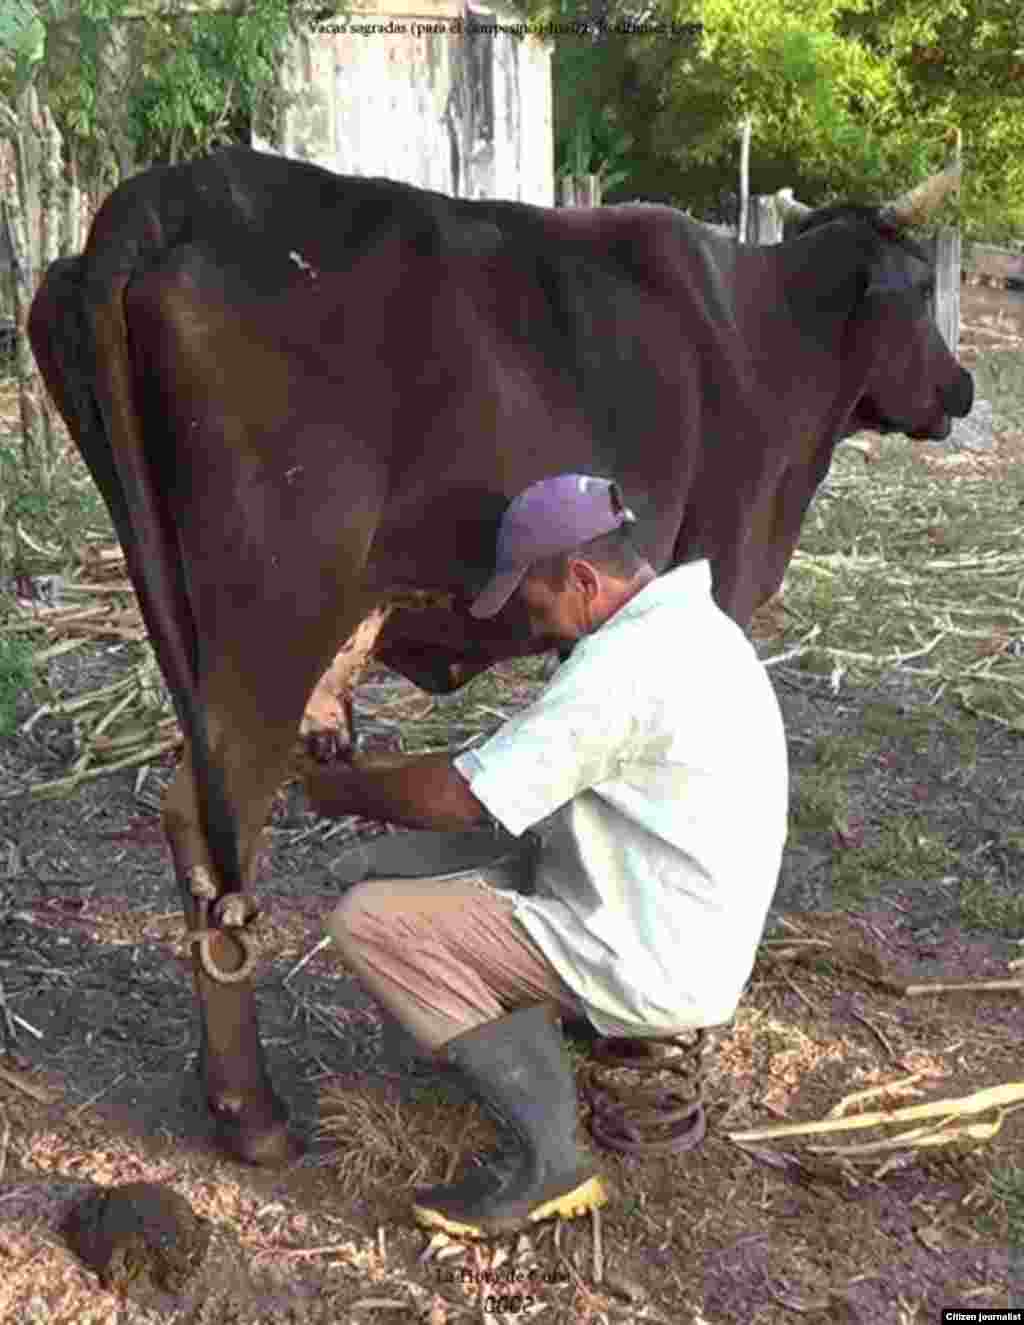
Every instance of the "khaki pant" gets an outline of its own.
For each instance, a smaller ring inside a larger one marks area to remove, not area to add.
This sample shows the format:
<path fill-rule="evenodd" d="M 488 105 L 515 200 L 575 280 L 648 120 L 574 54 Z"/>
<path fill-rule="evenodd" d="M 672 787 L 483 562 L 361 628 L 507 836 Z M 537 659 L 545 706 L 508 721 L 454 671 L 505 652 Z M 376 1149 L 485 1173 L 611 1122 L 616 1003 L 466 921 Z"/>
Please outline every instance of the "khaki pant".
<path fill-rule="evenodd" d="M 432 1052 L 455 1036 L 526 1005 L 542 1002 L 557 1003 L 560 1013 L 577 1017 L 585 1015 L 584 1008 L 513 915 L 513 901 L 491 889 L 481 876 L 454 880 L 430 879 L 369 880 L 353 886 L 328 919 L 327 930 L 348 967 L 423 1048 Z"/>

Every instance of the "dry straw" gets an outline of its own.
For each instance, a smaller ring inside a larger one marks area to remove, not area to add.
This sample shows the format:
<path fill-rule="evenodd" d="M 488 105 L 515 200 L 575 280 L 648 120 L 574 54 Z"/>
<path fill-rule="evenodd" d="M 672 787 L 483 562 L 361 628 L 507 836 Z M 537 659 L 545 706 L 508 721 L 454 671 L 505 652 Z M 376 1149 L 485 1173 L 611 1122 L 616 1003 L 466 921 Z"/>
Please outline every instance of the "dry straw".
<path fill-rule="evenodd" d="M 345 1189 L 364 1192 L 367 1187 L 410 1188 L 425 1182 L 449 1180 L 463 1159 L 492 1150 L 498 1141 L 494 1127 L 472 1101 L 460 1102 L 443 1084 L 437 1087 L 425 1085 L 403 1090 L 397 1082 L 382 1078 L 370 1081 L 362 1077 L 350 1082 L 339 1079 L 321 1092 L 319 1136 L 331 1145 L 329 1162 Z"/>

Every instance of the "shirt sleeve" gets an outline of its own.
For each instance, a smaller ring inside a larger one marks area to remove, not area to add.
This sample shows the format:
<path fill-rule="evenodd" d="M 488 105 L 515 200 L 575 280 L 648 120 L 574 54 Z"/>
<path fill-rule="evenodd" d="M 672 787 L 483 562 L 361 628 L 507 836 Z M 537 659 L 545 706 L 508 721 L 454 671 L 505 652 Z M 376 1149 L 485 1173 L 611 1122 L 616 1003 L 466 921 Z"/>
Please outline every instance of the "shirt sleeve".
<path fill-rule="evenodd" d="M 484 745 L 455 757 L 454 766 L 469 782 L 472 793 L 511 834 L 517 836 L 583 792 L 615 774 L 636 726 L 636 699 L 630 692 L 627 698 L 628 677 L 610 680 L 608 667 L 598 666 L 592 654 L 578 652 L 560 668 L 547 688 L 530 707 L 509 721 Z"/>

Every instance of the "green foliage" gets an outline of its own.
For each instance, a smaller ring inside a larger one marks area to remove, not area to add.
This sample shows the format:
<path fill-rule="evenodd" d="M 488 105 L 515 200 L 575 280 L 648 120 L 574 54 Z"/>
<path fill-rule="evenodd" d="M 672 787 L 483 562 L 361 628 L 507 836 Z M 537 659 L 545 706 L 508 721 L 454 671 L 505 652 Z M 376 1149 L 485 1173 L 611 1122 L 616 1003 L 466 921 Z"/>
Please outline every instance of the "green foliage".
<path fill-rule="evenodd" d="M 278 69 L 282 48 L 290 32 L 290 6 L 287 0 L 259 0 L 238 13 L 213 12 L 189 16 L 187 42 L 182 42 L 182 21 L 168 18 L 149 28 L 139 71 L 139 85 L 130 105 L 132 131 L 139 157 L 145 160 L 174 159 L 202 154 L 223 143 L 235 140 L 253 123 L 264 133 L 271 127 L 278 98 Z"/>
<path fill-rule="evenodd" d="M 45 49 L 45 26 L 30 0 L 4 0 L 0 7 L 0 90 L 12 98 L 30 82 L 36 67 L 43 57 Z"/>
<path fill-rule="evenodd" d="M 1024 231 L 1024 7 L 1015 0 L 758 0 L 656 0 L 648 9 L 651 21 L 674 26 L 676 35 L 566 37 L 556 41 L 556 159 L 561 170 L 585 156 L 590 170 L 607 161 L 621 183 L 615 196 L 662 198 L 710 216 L 738 189 L 738 140 L 741 121 L 752 116 L 751 191 L 770 192 L 787 184 L 812 204 L 843 196 L 879 199 L 901 191 L 947 160 L 955 129 L 963 130 L 965 167 L 961 212 L 968 234 L 1000 236 Z M 556 0 L 545 15 L 563 20 L 593 12 L 579 0 Z M 610 25 L 627 10 L 622 0 L 607 0 L 602 12 Z"/>
<path fill-rule="evenodd" d="M 693 11 L 703 26 L 702 44 L 687 68 L 672 70 L 665 109 L 654 128 L 656 139 L 669 151 L 682 142 L 686 156 L 704 163 L 735 155 L 735 140 L 740 119 L 751 114 L 754 124 L 753 171 L 761 161 L 785 162 L 792 183 L 827 176 L 833 193 L 879 193 L 909 175 L 921 174 L 927 165 L 927 135 L 919 122 L 911 126 L 904 122 L 900 81 L 887 57 L 838 29 L 838 0 L 763 0 L 756 8 L 739 4 L 737 0 L 695 0 Z M 693 97 L 704 112 L 695 126 L 690 110 Z M 935 126 L 940 145 L 945 126 Z"/>
<path fill-rule="evenodd" d="M 962 210 L 968 233 L 986 234 L 996 238 L 1024 232 L 1024 10 L 1017 0 L 860 0 L 856 12 L 846 16 L 847 29 L 883 52 L 899 78 L 909 122 L 957 124 L 963 131 L 966 164 Z"/>
<path fill-rule="evenodd" d="M 968 929 L 1000 932 L 1010 935 L 1018 934 L 1024 921 L 1024 897 L 1012 893 L 1008 894 L 989 880 L 969 879 L 962 882 L 960 896 L 960 916 L 962 924 Z"/>
<path fill-rule="evenodd" d="M 788 184 L 810 203 L 840 196 L 879 198 L 901 190 L 944 161 L 954 128 L 963 130 L 966 172 L 960 211 L 969 237 L 1004 238 L 1024 232 L 1024 7 L 1016 0 L 758 0 L 654 0 L 644 8 L 644 22 L 663 25 L 659 33 L 624 33 L 615 26 L 639 16 L 635 0 L 516 0 L 515 8 L 531 21 L 588 24 L 587 30 L 554 41 L 556 167 L 559 174 L 603 174 L 606 196 L 662 198 L 710 215 L 737 189 L 738 130 L 743 118 L 752 116 L 751 188 L 763 193 Z M 0 96 L 13 97 L 16 81 L 36 76 L 62 127 L 71 129 L 80 165 L 98 190 L 117 181 L 111 157 L 122 167 L 190 156 L 248 135 L 250 125 L 272 139 L 271 124 L 287 100 L 276 73 L 284 44 L 302 12 L 297 0 L 250 0 L 173 18 L 170 0 L 0 0 Z"/>
<path fill-rule="evenodd" d="M 557 175 L 577 177 L 601 173 L 606 193 L 624 182 L 630 175 L 629 158 L 633 136 L 623 128 L 612 100 L 615 86 L 620 79 L 624 41 L 612 37 L 597 43 L 582 37 L 568 37 L 555 43 L 553 74 L 555 93 L 555 155 Z M 534 22 L 569 23 L 587 21 L 590 7 L 570 0 L 559 7 L 532 14 Z"/>
<path fill-rule="evenodd" d="M 123 168 L 201 154 L 226 141 L 248 140 L 251 126 L 270 138 L 276 111 L 287 101 L 276 72 L 298 8 L 291 0 L 249 0 L 242 6 L 213 3 L 198 12 L 178 13 L 168 0 L 34 0 L 0 0 L 0 7 L 10 5 L 32 16 L 32 32 L 45 31 L 45 60 L 37 40 L 33 49 L 41 95 L 48 101 L 62 129 L 70 133 L 78 161 L 96 192 L 114 185 Z M 24 16 L 17 30 L 0 15 L 0 95 L 13 95 L 12 63 L 3 61 L 4 42 L 27 30 Z"/>
<path fill-rule="evenodd" d="M 993 1194 L 1004 1209 L 1009 1243 L 1012 1247 L 1024 1249 L 1024 1167 L 1009 1165 L 993 1174 L 991 1186 Z"/>
<path fill-rule="evenodd" d="M 17 706 L 19 698 L 31 688 L 35 680 L 32 645 L 24 639 L 8 633 L 0 625 L 0 741 L 13 735 L 17 720 Z"/>
<path fill-rule="evenodd" d="M 20 524 L 37 543 L 47 543 L 61 548 L 63 560 L 70 563 L 75 553 L 83 544 L 86 529 L 110 531 L 109 515 L 96 487 L 77 458 L 68 458 L 58 470 L 51 491 L 44 492 L 27 469 L 20 451 L 10 439 L 0 443 L 0 491 L 3 495 L 0 541 L 0 580 L 33 568 L 15 542 L 14 532 Z M 43 569 L 53 570 L 48 562 Z"/>

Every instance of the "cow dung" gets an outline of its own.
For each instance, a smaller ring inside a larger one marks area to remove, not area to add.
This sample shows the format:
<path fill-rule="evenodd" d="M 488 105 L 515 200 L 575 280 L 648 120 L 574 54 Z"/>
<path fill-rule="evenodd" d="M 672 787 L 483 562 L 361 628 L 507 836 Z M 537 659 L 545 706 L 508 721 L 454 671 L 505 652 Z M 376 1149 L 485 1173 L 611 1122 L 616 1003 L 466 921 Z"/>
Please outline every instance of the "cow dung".
<path fill-rule="evenodd" d="M 61 1229 L 71 1248 L 87 1266 L 98 1274 L 103 1288 L 123 1294 L 155 1288 L 167 1293 L 180 1293 L 191 1276 L 202 1266 L 210 1239 L 210 1222 L 195 1215 L 188 1201 L 174 1191 L 154 1183 L 140 1182 L 96 1190 L 72 1209 Z"/>

